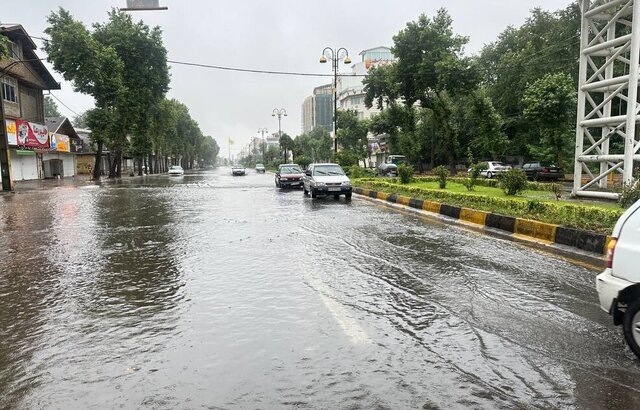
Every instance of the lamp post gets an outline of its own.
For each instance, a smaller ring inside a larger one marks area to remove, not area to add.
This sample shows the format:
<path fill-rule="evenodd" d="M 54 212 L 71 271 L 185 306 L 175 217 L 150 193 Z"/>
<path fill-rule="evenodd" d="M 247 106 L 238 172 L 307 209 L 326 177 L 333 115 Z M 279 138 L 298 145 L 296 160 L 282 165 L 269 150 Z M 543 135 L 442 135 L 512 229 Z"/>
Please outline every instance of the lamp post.
<path fill-rule="evenodd" d="M 273 117 L 277 116 L 278 118 L 278 137 L 280 138 L 282 137 L 281 124 L 281 120 L 282 116 L 287 116 L 287 112 L 284 108 L 278 109 L 277 108 L 273 110 L 272 115 Z M 287 157 L 287 149 L 285 146 L 284 153 L 284 157 L 286 163 Z"/>
<path fill-rule="evenodd" d="M 281 120 L 282 116 L 287 116 L 287 113 L 285 109 L 284 108 L 278 109 L 277 108 L 273 110 L 272 115 L 273 116 L 275 117 L 276 115 L 278 118 L 278 136 L 280 137 L 282 136 L 281 129 Z"/>
<path fill-rule="evenodd" d="M 267 131 L 268 132 L 267 128 L 259 128 L 257 132 L 262 134 L 262 159 L 263 163 L 265 161 L 266 147 L 265 139 L 264 135 Z"/>
<path fill-rule="evenodd" d="M 337 120 L 337 86 L 338 64 L 340 60 L 343 60 L 344 64 L 350 64 L 351 60 L 346 49 L 342 47 L 335 50 L 330 47 L 325 47 L 320 58 L 320 63 L 325 63 L 331 59 L 334 76 L 333 92 L 334 102 L 333 119 L 334 141 L 334 152 L 337 153 L 338 149 Z"/>

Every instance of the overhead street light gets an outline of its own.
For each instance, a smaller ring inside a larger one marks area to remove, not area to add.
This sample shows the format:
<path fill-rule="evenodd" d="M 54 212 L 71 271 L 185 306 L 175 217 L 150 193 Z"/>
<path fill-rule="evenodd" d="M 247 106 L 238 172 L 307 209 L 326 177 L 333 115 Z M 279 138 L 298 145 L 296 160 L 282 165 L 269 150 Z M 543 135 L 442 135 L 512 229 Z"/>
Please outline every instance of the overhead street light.
<path fill-rule="evenodd" d="M 333 117 L 334 143 L 334 151 L 336 154 L 338 150 L 337 107 L 337 84 L 338 64 L 340 60 L 343 60 L 344 64 L 350 64 L 352 62 L 346 49 L 342 47 L 335 50 L 330 47 L 325 47 L 319 60 L 320 63 L 325 63 L 331 59 L 334 76 L 333 93 L 334 104 Z"/>
<path fill-rule="evenodd" d="M 168 7 L 159 5 L 159 0 L 127 0 L 127 7 L 119 9 L 122 11 L 155 11 L 168 10 Z"/>
<path fill-rule="evenodd" d="M 282 136 L 281 127 L 281 120 L 282 116 L 287 116 L 287 112 L 284 108 L 278 109 L 277 108 L 273 110 L 272 115 L 273 117 L 277 116 L 278 118 L 278 136 L 280 137 Z"/>

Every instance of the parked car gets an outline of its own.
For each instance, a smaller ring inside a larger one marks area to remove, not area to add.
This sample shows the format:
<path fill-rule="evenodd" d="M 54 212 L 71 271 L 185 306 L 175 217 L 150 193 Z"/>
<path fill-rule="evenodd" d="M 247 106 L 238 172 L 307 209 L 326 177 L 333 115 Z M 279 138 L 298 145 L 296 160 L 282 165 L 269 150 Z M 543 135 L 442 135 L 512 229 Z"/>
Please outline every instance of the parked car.
<path fill-rule="evenodd" d="M 533 180 L 538 180 L 545 179 L 558 181 L 556 180 L 563 178 L 563 170 L 551 163 L 543 162 L 532 162 L 524 164 L 522 169 L 526 174 L 528 179 Z"/>
<path fill-rule="evenodd" d="M 184 171 L 182 167 L 178 165 L 173 165 L 172 167 L 171 165 L 168 171 L 168 175 L 173 176 L 180 176 L 184 174 Z"/>
<path fill-rule="evenodd" d="M 246 171 L 244 166 L 240 165 L 233 165 L 232 168 L 232 175 L 235 176 L 245 175 Z"/>
<path fill-rule="evenodd" d="M 266 171 L 265 166 L 262 164 L 256 164 L 255 170 L 259 173 L 265 173 Z"/>
<path fill-rule="evenodd" d="M 352 186 L 350 181 L 343 170 L 338 164 L 330 163 L 318 163 L 309 165 L 305 173 L 303 180 L 303 190 L 305 195 L 308 194 L 312 197 L 332 195 L 337 199 L 343 194 L 348 201 L 352 196 Z"/>
<path fill-rule="evenodd" d="M 391 176 L 395 177 L 397 174 L 397 170 L 398 166 L 402 164 L 407 162 L 405 155 L 390 155 L 386 157 L 385 162 L 378 166 L 378 174 L 382 176 Z"/>
<path fill-rule="evenodd" d="M 494 161 L 488 161 L 478 164 L 484 169 L 480 173 L 480 175 L 486 178 L 490 179 L 497 176 L 503 172 L 510 170 L 512 167 L 508 165 L 503 164 L 502 162 Z"/>
<path fill-rule="evenodd" d="M 378 174 L 381 176 L 389 176 L 393 177 L 397 176 L 397 165 L 392 163 L 382 163 L 378 168 Z"/>
<path fill-rule="evenodd" d="M 302 188 L 302 181 L 304 173 L 299 165 L 295 164 L 281 164 L 278 169 L 275 175 L 275 181 L 276 187 L 281 188 Z"/>
<path fill-rule="evenodd" d="M 624 337 L 631 350 L 640 360 L 640 267 L 638 263 L 640 259 L 640 200 L 623 213 L 617 222 L 612 233 L 612 238 L 607 247 L 607 267 L 595 280 L 601 308 L 612 316 L 615 325 L 622 325 Z"/>

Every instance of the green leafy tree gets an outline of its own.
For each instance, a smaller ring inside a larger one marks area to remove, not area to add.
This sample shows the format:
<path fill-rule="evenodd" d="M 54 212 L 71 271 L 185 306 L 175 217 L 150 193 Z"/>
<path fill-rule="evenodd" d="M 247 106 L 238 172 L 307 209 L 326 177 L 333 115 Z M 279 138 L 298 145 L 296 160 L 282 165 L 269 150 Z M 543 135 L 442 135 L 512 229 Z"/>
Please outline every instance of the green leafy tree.
<path fill-rule="evenodd" d="M 368 141 L 367 137 L 368 133 L 368 125 L 366 120 L 361 120 L 358 116 L 357 110 L 340 110 L 338 113 L 338 117 L 337 121 L 339 132 L 339 143 L 343 149 L 349 152 L 359 159 L 363 159 L 367 157 L 368 153 L 367 145 Z"/>
<path fill-rule="evenodd" d="M 45 96 L 44 99 L 44 113 L 45 117 L 59 117 L 62 115 L 61 114 L 57 105 L 53 98 L 49 96 Z"/>
<path fill-rule="evenodd" d="M 122 154 L 129 144 L 129 136 L 133 135 L 134 152 L 139 155 L 148 151 L 152 145 L 147 142 L 150 108 L 159 103 L 168 89 L 169 79 L 168 69 L 161 31 L 158 27 L 152 29 L 141 22 L 135 23 L 127 13 L 114 10 L 108 13 L 108 22 L 94 24 L 92 33 L 81 22 L 74 20 L 68 11 L 61 8 L 48 17 L 49 27 L 44 31 L 51 39 L 44 45 L 49 60 L 57 71 L 61 72 L 66 80 L 72 82 L 76 91 L 92 95 L 96 102 L 96 109 L 104 111 L 93 116 L 102 119 L 93 124 L 106 127 L 100 130 L 91 129 L 95 135 L 99 135 L 94 178 L 98 178 L 102 146 L 106 142 L 114 153 L 109 169 L 109 177 L 121 177 Z"/>
<path fill-rule="evenodd" d="M 559 166 L 565 166 L 565 158 L 569 155 L 573 145 L 576 107 L 576 93 L 573 79 L 568 74 L 558 73 L 556 74 L 549 74 L 529 85 L 526 89 L 523 98 L 524 115 L 531 125 L 530 129 L 533 136 L 530 140 L 529 149 L 531 154 L 537 159 L 554 162 Z"/>
<path fill-rule="evenodd" d="M 286 163 L 288 160 L 288 152 L 294 148 L 294 143 L 293 139 L 287 134 L 285 133 L 281 135 L 279 139 L 279 143 L 280 147 L 284 154 L 284 157 L 283 159 Z"/>
<path fill-rule="evenodd" d="M 72 122 L 73 126 L 76 128 L 88 128 L 87 117 L 87 111 L 81 113 L 74 116 Z"/>

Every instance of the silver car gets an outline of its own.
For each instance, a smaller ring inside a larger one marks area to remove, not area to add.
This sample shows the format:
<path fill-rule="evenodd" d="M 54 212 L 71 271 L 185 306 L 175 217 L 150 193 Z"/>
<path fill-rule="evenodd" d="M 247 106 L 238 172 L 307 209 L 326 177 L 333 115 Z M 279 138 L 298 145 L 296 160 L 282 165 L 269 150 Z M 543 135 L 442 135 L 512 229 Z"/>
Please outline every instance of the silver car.
<path fill-rule="evenodd" d="M 303 178 L 303 188 L 305 195 L 308 194 L 312 197 L 333 195 L 337 199 L 343 194 L 348 201 L 352 196 L 352 186 L 350 181 L 343 170 L 338 164 L 330 163 L 319 163 L 309 165 Z"/>

